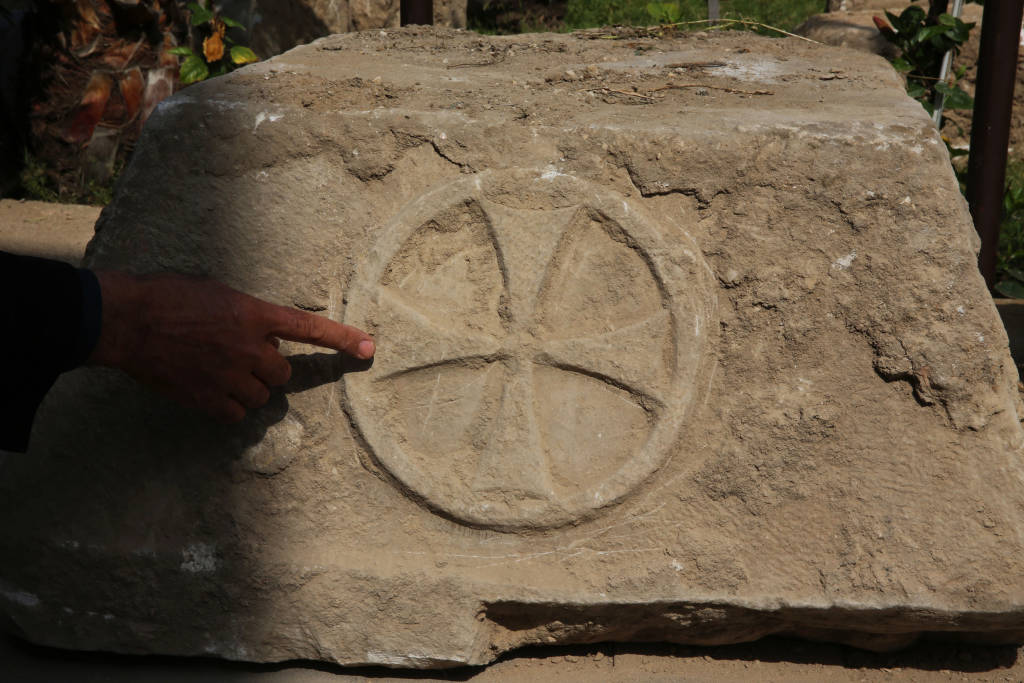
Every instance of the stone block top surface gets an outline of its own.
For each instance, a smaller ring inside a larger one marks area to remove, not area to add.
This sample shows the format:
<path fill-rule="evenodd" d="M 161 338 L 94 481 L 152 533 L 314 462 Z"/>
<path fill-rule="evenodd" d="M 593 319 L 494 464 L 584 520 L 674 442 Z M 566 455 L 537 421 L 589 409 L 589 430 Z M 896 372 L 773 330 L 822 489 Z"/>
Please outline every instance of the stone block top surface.
<path fill-rule="evenodd" d="M 250 293 L 360 326 L 376 335 L 379 351 L 372 367 L 357 367 L 308 346 L 281 344 L 294 366 L 293 381 L 239 427 L 218 427 L 102 369 L 78 371 L 62 379 L 42 407 L 29 455 L 0 464 L 0 555 L 0 603 L 28 638 L 54 645 L 269 661 L 296 658 L 420 667 L 483 663 L 521 644 L 641 640 L 726 644 L 780 632 L 886 649 L 938 631 L 1003 642 L 1024 634 L 1024 478 L 1017 378 L 1002 327 L 976 266 L 977 240 L 939 136 L 883 59 L 851 51 L 742 34 L 654 39 L 641 30 L 499 37 L 414 28 L 334 36 L 186 90 L 158 107 L 87 252 L 87 264 L 146 272 L 169 269 L 211 275 Z"/>

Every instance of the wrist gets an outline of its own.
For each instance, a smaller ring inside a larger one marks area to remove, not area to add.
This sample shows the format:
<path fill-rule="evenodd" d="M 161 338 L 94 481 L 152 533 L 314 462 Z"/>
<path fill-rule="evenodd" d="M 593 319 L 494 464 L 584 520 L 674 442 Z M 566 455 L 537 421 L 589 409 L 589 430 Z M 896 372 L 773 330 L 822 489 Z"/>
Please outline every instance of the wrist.
<path fill-rule="evenodd" d="M 95 347 L 87 362 L 91 365 L 101 365 L 111 367 L 123 367 L 125 362 L 140 345 L 143 337 L 143 327 L 142 314 L 144 310 L 142 292 L 142 279 L 130 274 L 111 271 L 99 271 L 94 274 L 99 282 L 102 304 L 102 313 L 99 336 Z"/>

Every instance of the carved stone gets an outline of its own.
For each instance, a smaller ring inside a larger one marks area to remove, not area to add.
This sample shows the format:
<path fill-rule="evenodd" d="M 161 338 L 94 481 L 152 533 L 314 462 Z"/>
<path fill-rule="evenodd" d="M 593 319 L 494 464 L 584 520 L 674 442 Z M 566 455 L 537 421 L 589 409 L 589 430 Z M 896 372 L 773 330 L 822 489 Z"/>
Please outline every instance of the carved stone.
<path fill-rule="evenodd" d="M 80 370 L 63 377 L 40 409 L 29 454 L 0 462 L 0 605 L 14 629 L 35 642 L 63 647 L 276 661 L 296 658 L 418 668 L 484 663 L 526 644 L 648 639 L 717 645 L 779 633 L 882 649 L 902 646 L 927 633 L 1000 643 L 1024 638 L 1024 472 L 1017 377 L 999 319 L 975 264 L 978 243 L 941 139 L 890 67 L 873 55 L 745 34 L 608 41 L 608 33 L 487 37 L 453 31 L 408 28 L 331 37 L 183 91 L 157 108 L 88 249 L 91 267 L 209 274 L 255 295 L 357 325 L 376 335 L 379 355 L 369 368 L 307 346 L 283 343 L 295 371 L 288 385 L 238 427 L 219 427 L 109 370 Z"/>
<path fill-rule="evenodd" d="M 552 171 L 485 171 L 442 185 L 416 200 L 385 229 L 385 236 L 358 270 L 349 292 L 345 321 L 369 329 L 392 346 L 370 372 L 345 375 L 346 396 L 358 430 L 387 470 L 433 508 L 465 523 L 503 529 L 547 528 L 577 522 L 624 498 L 665 463 L 683 421 L 706 387 L 706 338 L 716 325 L 713 278 L 691 239 L 671 246 L 641 207 L 607 188 Z M 625 354 L 618 343 L 628 337 L 632 350 Z"/>

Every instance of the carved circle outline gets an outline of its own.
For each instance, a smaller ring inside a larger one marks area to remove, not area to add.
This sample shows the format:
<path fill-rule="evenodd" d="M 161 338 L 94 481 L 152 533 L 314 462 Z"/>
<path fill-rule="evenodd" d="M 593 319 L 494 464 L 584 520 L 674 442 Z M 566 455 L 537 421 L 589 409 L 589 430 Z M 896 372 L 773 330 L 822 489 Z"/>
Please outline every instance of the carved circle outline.
<path fill-rule="evenodd" d="M 695 243 L 683 230 L 672 236 L 681 243 L 669 245 L 656 221 L 640 207 L 612 190 L 558 173 L 559 191 L 569 190 L 580 199 L 573 206 L 584 206 L 601 213 L 616 223 L 644 253 L 658 285 L 664 292 L 675 342 L 674 372 L 663 410 L 639 450 L 604 482 L 530 513 L 500 511 L 486 504 L 466 505 L 450 498 L 450 488 L 438 485 L 431 474 L 423 472 L 379 425 L 374 424 L 374 416 L 364 397 L 374 390 L 375 371 L 344 374 L 341 385 L 342 403 L 375 461 L 431 509 L 468 525 L 505 530 L 556 527 L 585 520 L 622 501 L 663 466 L 692 407 L 706 391 L 709 342 L 716 329 L 716 300 L 712 274 Z M 342 322 L 359 327 L 365 325 L 370 311 L 377 305 L 377 290 L 387 267 L 414 232 L 445 209 L 472 200 L 487 204 L 486 189 L 513 175 L 543 188 L 552 186 L 550 171 L 519 168 L 500 171 L 485 171 L 439 186 L 408 203 L 381 231 L 377 243 L 357 268 L 349 288 Z M 386 350 L 387 339 L 379 340 Z"/>

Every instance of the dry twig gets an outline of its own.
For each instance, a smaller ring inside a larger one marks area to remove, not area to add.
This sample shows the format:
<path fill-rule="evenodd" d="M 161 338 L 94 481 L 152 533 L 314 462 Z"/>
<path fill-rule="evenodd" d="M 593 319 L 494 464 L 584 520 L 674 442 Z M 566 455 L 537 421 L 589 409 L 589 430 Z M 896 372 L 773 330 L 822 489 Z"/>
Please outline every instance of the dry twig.
<path fill-rule="evenodd" d="M 718 90 L 734 94 L 755 95 L 773 95 L 774 91 L 764 90 L 755 90 L 751 91 L 712 85 L 701 83 L 682 83 L 678 84 L 668 84 L 651 90 L 651 92 L 655 92 L 672 89 L 697 88 L 705 88 Z"/>
<path fill-rule="evenodd" d="M 823 44 L 818 41 L 786 31 L 782 29 L 758 22 L 740 19 L 722 19 L 712 20 L 707 19 L 703 20 L 698 20 L 668 24 L 662 26 L 674 27 L 683 25 L 704 24 L 711 24 L 708 30 L 718 30 L 725 28 L 732 24 L 738 24 L 746 26 L 754 26 L 777 32 L 786 36 L 800 39 L 815 44 Z"/>
<path fill-rule="evenodd" d="M 636 92 L 620 90 L 607 87 L 598 87 L 596 88 L 586 88 L 581 90 L 592 92 L 596 92 L 600 91 L 630 96 L 652 101 L 656 101 L 656 98 Z"/>
<path fill-rule="evenodd" d="M 492 53 L 492 59 L 480 62 L 468 62 L 464 63 L 448 64 L 446 68 L 450 69 L 453 68 L 468 67 L 489 66 L 503 62 L 507 56 L 507 52 L 500 52 L 496 54 Z"/>

